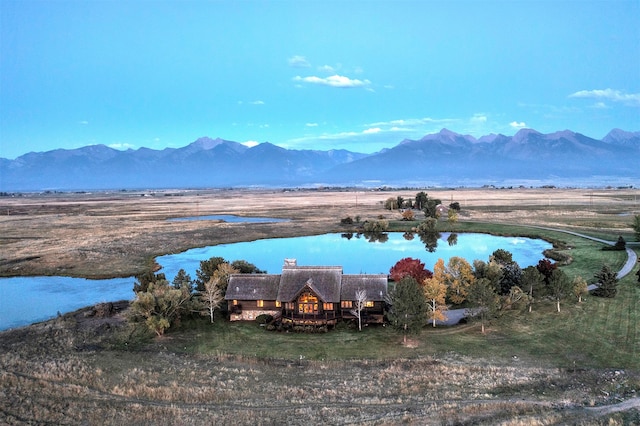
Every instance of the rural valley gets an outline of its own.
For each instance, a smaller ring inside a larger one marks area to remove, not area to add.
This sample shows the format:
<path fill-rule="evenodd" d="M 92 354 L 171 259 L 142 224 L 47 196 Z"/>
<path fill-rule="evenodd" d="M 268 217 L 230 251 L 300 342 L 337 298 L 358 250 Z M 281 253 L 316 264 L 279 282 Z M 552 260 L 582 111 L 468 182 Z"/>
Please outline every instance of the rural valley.
<path fill-rule="evenodd" d="M 107 313 L 89 307 L 39 324 L 0 333 L 2 417 L 6 423 L 72 423 L 201 424 L 234 419 L 235 423 L 428 424 L 630 424 L 638 421 L 638 393 L 640 387 L 637 266 L 619 282 L 619 294 L 611 300 L 589 296 L 580 304 L 567 302 L 561 313 L 556 313 L 553 301 L 538 303 L 532 313 L 511 311 L 491 321 L 484 335 L 476 321 L 451 327 L 426 327 L 403 344 L 402 335 L 388 327 L 369 327 L 360 332 L 346 324 L 326 334 L 268 332 L 254 323 L 230 323 L 220 316 L 212 325 L 205 318 L 190 320 L 158 337 L 127 320 L 127 303 L 114 304 Z M 154 268 L 154 257 L 201 246 L 274 237 L 311 235 L 348 231 L 340 220 L 348 216 L 402 223 L 400 211 L 383 208 L 388 197 L 414 197 L 417 189 L 207 190 L 24 194 L 0 198 L 3 254 L 0 264 L 1 275 L 66 275 L 98 278 L 137 275 Z M 640 191 L 633 189 L 483 188 L 427 189 L 428 195 L 462 205 L 456 231 L 535 236 L 552 241 L 574 260 L 563 268 L 570 275 L 593 276 L 604 262 L 619 270 L 626 261 L 625 252 L 601 251 L 603 244 L 567 233 L 541 229 L 534 226 L 579 233 L 612 242 L 621 235 L 637 253 L 630 221 L 638 211 Z M 217 214 L 287 218 L 289 222 L 248 224 L 217 221 L 166 221 L 170 218 Z"/>

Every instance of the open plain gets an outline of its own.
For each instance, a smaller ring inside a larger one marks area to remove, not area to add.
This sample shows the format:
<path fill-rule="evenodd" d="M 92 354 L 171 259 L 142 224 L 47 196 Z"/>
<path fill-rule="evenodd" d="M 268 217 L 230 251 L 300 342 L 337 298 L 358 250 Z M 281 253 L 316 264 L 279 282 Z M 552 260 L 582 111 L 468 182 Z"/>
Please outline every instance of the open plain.
<path fill-rule="evenodd" d="M 582 304 L 568 304 L 560 315 L 542 303 L 530 314 L 510 312 L 493 322 L 485 336 L 474 323 L 448 328 L 426 329 L 402 346 L 402 337 L 384 326 L 359 332 L 347 327 L 324 334 L 269 333 L 254 324 L 230 324 L 221 319 L 213 326 L 204 320 L 190 320 L 161 338 L 150 338 L 143 328 L 127 324 L 125 306 L 110 317 L 97 318 L 90 309 L 68 314 L 48 322 L 0 333 L 0 423 L 12 424 L 332 424 L 640 424 L 640 288 L 636 282 L 637 267 L 620 282 L 620 294 L 614 299 L 589 298 Z M 65 275 L 95 278 L 136 275 L 154 267 L 155 256 L 213 244 L 346 231 L 339 219 L 346 217 L 400 219 L 400 213 L 382 208 L 388 197 L 412 198 L 421 189 L 353 190 L 324 189 L 302 190 L 236 190 L 20 194 L 0 198 L 0 276 Z M 635 240 L 630 225 L 633 214 L 640 214 L 640 191 L 635 189 L 427 189 L 428 196 L 461 203 L 459 229 L 511 233 L 531 232 L 556 242 L 574 258 L 567 271 L 590 278 L 604 260 L 619 268 L 625 260 L 620 253 L 599 251 L 601 244 L 566 234 L 527 227 L 531 225 L 573 231 L 613 242 L 621 234 L 627 242 Z M 250 224 L 206 221 L 172 222 L 168 218 L 218 214 L 288 218 L 290 222 Z"/>

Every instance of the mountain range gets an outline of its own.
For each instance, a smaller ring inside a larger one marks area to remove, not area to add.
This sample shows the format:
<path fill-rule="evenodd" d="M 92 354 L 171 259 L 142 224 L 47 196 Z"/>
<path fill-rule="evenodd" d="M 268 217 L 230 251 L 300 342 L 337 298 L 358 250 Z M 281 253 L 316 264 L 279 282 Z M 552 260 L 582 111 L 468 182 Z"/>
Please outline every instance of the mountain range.
<path fill-rule="evenodd" d="M 518 184 L 523 185 L 561 184 L 568 186 L 640 185 L 640 133 L 614 129 L 600 141 L 568 130 L 545 134 L 529 129 L 522 129 L 513 136 L 491 134 L 477 139 L 444 129 L 437 133 L 427 135 L 418 140 L 405 140 L 392 147 L 373 154 L 366 154 L 341 150 L 299 150 L 285 149 L 267 142 L 251 147 L 232 141 L 203 137 L 184 147 L 159 150 L 144 148 L 122 151 L 102 145 L 95 145 L 69 150 L 63 149 L 25 154 L 13 160 L 0 158 L 0 192 L 57 190 L 61 191 L 127 189 L 246 187 L 329 186 L 469 186 Z"/>

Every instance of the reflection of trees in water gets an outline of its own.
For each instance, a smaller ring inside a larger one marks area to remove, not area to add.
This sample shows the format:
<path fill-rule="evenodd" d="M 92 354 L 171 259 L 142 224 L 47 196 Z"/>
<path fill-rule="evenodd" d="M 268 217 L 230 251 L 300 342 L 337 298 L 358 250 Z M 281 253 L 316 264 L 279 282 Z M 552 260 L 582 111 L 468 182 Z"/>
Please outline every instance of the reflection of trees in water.
<path fill-rule="evenodd" d="M 341 237 L 346 239 L 349 240 L 352 238 L 353 238 L 353 233 L 343 233 L 342 232 Z"/>
<path fill-rule="evenodd" d="M 425 247 L 428 252 L 435 252 L 437 247 L 437 241 L 441 236 L 437 229 L 437 219 L 431 218 L 427 218 L 418 226 L 416 230 L 419 236 L 421 241 L 425 244 Z"/>
<path fill-rule="evenodd" d="M 452 233 L 447 237 L 447 241 L 450 247 L 451 246 L 457 245 L 458 239 L 458 234 L 456 233 Z"/>
<path fill-rule="evenodd" d="M 412 241 L 413 240 L 415 236 L 413 232 L 409 231 L 407 231 L 403 234 L 403 238 L 408 241 Z"/>
<path fill-rule="evenodd" d="M 422 241 L 425 246 L 425 248 L 428 252 L 432 253 L 436 251 L 438 243 L 438 240 L 441 236 L 439 232 L 435 231 L 429 231 L 427 232 L 423 232 L 419 233 L 420 240 Z"/>
<path fill-rule="evenodd" d="M 372 242 L 370 243 L 377 242 L 384 243 L 388 241 L 389 237 L 387 233 L 379 232 L 365 232 L 363 237 L 367 238 L 368 242 Z"/>

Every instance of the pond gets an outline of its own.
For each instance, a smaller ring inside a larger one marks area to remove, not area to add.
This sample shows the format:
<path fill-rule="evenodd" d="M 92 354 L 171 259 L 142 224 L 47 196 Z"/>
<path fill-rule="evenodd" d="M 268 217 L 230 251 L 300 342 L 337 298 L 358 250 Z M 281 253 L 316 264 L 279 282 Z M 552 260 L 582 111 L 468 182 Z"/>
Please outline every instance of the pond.
<path fill-rule="evenodd" d="M 434 252 L 428 252 L 420 238 L 407 239 L 402 233 L 388 233 L 384 238 L 373 241 L 363 235 L 328 234 L 315 236 L 269 239 L 198 248 L 172 255 L 160 256 L 156 260 L 162 267 L 161 271 L 171 281 L 180 268 L 185 269 L 195 280 L 200 261 L 219 256 L 229 260 L 245 260 L 270 273 L 280 273 L 285 258 L 296 258 L 299 265 L 313 265 L 342 266 L 346 274 L 372 273 L 388 273 L 390 268 L 399 260 L 406 257 L 419 258 L 431 270 L 439 257 L 446 261 L 453 256 L 460 256 L 471 262 L 475 259 L 487 260 L 494 251 L 501 248 L 511 252 L 515 261 L 523 268 L 537 263 L 543 256 L 542 252 L 552 246 L 547 241 L 517 237 L 500 237 L 482 234 L 464 234 L 454 235 L 443 233 L 437 241 L 437 247 Z M 0 278 L 0 330 L 21 326 L 55 317 L 59 313 L 65 313 L 101 302 L 133 299 L 133 277 L 104 280 L 92 280 L 64 277 L 18 277 L 14 278 Z"/>
<path fill-rule="evenodd" d="M 228 244 L 191 249 L 181 253 L 159 257 L 155 260 L 162 266 L 162 271 L 170 282 L 180 268 L 184 269 L 194 280 L 200 261 L 216 256 L 222 257 L 229 261 L 238 260 L 245 260 L 270 273 L 280 273 L 285 258 L 295 258 L 299 265 L 330 266 L 342 266 L 345 274 L 366 274 L 388 273 L 391 267 L 399 260 L 406 257 L 419 258 L 431 270 L 438 259 L 443 258 L 446 263 L 450 257 L 457 256 L 467 259 L 470 263 L 476 259 L 487 261 L 490 255 L 497 249 L 505 249 L 513 254 L 513 258 L 522 268 L 537 264 L 543 257 L 543 251 L 553 246 L 544 240 L 516 237 L 503 237 L 473 233 L 457 234 L 442 233 L 437 242 L 437 247 L 434 252 L 428 252 L 425 248 L 425 244 L 417 237 L 408 240 L 402 233 L 387 233 L 385 243 L 378 240 L 372 242 L 363 235 L 352 234 L 350 238 L 337 233 L 314 236 L 269 239 Z M 450 244 L 455 239 L 457 244 Z"/>
<path fill-rule="evenodd" d="M 291 219 L 286 219 L 263 217 L 247 217 L 232 215 L 204 215 L 202 216 L 180 217 L 167 219 L 167 221 L 175 222 L 186 221 L 196 221 L 215 220 L 227 222 L 232 223 L 274 223 L 287 222 Z"/>
<path fill-rule="evenodd" d="M 0 330 L 17 327 L 53 318 L 59 313 L 70 312 L 85 307 L 108 301 L 128 300 L 134 297 L 133 291 L 134 277 L 99 280 L 53 276 L 42 276 L 40 277 L 22 277 L 0 278 Z"/>

